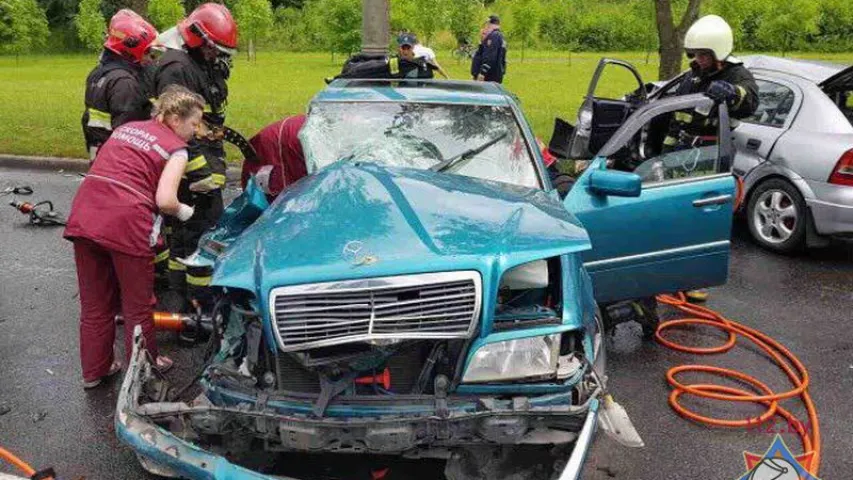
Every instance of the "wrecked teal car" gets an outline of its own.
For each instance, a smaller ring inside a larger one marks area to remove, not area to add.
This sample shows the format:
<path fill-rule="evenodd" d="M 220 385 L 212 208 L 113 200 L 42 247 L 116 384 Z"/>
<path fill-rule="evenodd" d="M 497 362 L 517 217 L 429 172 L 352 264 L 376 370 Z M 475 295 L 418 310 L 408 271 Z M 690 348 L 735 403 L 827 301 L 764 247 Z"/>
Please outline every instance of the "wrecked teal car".
<path fill-rule="evenodd" d="M 165 476 L 205 479 L 287 478 L 360 478 L 355 470 L 309 475 L 286 467 L 335 454 L 344 465 L 351 456 L 441 460 L 443 477 L 453 480 L 488 478 L 579 478 L 597 425 L 629 447 L 643 444 L 624 411 L 611 397 L 606 382 L 602 308 L 660 293 L 726 282 L 734 181 L 729 171 L 731 148 L 726 134 L 715 151 L 704 148 L 681 162 L 669 157 L 662 168 L 672 169 L 668 178 L 645 180 L 641 174 L 617 169 L 612 159 L 636 148 L 646 125 L 662 115 L 711 103 L 702 95 L 667 99 L 639 109 L 612 135 L 570 190 L 557 193 L 518 101 L 498 84 L 465 82 L 337 80 L 314 98 L 301 134 L 309 175 L 287 188 L 270 206 L 253 181 L 227 210 L 218 228 L 206 235 L 189 264 L 215 263 L 213 285 L 222 294 L 211 319 L 215 351 L 199 380 L 200 392 L 191 402 L 169 399 L 138 339 L 117 406 L 117 435 L 135 450 L 146 470 Z M 274 458 L 279 454 L 300 455 L 275 472 L 246 458 Z"/>

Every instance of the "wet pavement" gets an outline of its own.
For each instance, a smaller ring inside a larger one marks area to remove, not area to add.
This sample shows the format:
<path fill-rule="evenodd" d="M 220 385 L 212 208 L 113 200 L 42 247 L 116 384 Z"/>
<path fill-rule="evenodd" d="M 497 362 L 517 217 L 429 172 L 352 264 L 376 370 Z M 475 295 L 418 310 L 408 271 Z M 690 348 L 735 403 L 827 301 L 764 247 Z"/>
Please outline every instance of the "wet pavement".
<path fill-rule="evenodd" d="M 36 468 L 53 466 L 63 479 L 150 479 L 138 465 L 133 453 L 117 441 L 113 428 L 113 411 L 119 382 L 85 393 L 79 383 L 77 286 L 70 243 L 61 239 L 61 228 L 39 228 L 28 225 L 26 217 L 8 206 L 9 196 L 0 197 L 0 382 L 0 446 L 17 453 Z M 730 317 L 770 334 L 799 356 L 811 373 L 812 395 L 820 415 L 824 448 L 821 476 L 826 479 L 849 478 L 853 467 L 853 411 L 849 399 L 853 388 L 853 307 L 853 246 L 837 245 L 796 257 L 775 256 L 758 248 L 746 238 L 745 228 L 735 228 L 729 284 L 711 290 L 710 306 Z M 781 432 L 791 449 L 799 453 L 802 447 L 784 424 L 758 430 L 708 428 L 679 418 L 666 405 L 669 389 L 663 376 L 669 367 L 686 363 L 703 363 L 736 368 L 765 380 L 778 392 L 790 387 L 784 375 L 764 358 L 743 346 L 723 355 L 700 357 L 670 351 L 652 342 L 641 342 L 638 325 L 620 325 L 609 342 L 608 371 L 614 396 L 628 411 L 647 446 L 642 449 L 626 449 L 600 434 L 588 458 L 586 479 L 738 479 L 744 472 L 743 450 L 763 454 L 774 438 L 770 430 Z M 32 185 L 36 193 L 25 200 L 53 200 L 58 210 L 66 214 L 80 177 L 75 174 L 0 169 L 0 188 L 24 183 Z M 201 349 L 180 348 L 171 334 L 160 333 L 161 349 L 176 360 L 176 370 L 169 375 L 179 383 L 192 377 L 200 361 Z M 731 406 L 687 399 L 685 403 L 709 415 L 757 414 L 758 406 Z M 674 334 L 674 338 L 709 346 L 721 341 L 720 335 L 700 329 L 688 334 Z M 796 400 L 783 402 L 795 412 L 803 411 Z M 4 465 L 0 465 L 0 472 L 12 472 Z"/>

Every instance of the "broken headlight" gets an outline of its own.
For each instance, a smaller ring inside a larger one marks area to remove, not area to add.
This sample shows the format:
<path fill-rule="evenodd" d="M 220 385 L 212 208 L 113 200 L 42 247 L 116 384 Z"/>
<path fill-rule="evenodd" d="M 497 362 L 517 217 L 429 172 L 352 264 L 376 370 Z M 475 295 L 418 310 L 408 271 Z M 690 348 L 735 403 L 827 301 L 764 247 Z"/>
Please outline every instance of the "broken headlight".
<path fill-rule="evenodd" d="M 539 260 L 519 265 L 507 270 L 501 277 L 495 311 L 493 329 L 500 330 L 558 324 L 562 322 L 558 307 L 560 303 L 560 273 L 559 258 Z"/>
<path fill-rule="evenodd" d="M 470 361 L 463 378 L 463 383 L 473 383 L 492 382 L 523 379 L 548 378 L 556 375 L 560 350 L 560 333 L 550 335 L 517 339 L 487 344 L 479 348 L 474 354 Z"/>

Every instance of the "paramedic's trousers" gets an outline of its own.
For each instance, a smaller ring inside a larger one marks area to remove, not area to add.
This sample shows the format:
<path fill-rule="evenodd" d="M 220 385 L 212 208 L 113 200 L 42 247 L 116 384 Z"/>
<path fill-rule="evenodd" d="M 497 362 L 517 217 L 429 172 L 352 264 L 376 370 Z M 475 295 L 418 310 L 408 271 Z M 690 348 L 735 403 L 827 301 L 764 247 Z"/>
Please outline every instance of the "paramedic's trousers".
<path fill-rule="evenodd" d="M 151 256 L 133 256 L 106 249 L 88 239 L 74 239 L 74 251 L 77 270 L 81 308 L 80 335 L 80 350 L 83 378 L 86 382 L 106 376 L 113 361 L 113 349 L 116 331 L 115 316 L 121 312 L 124 319 L 125 366 L 132 351 L 132 333 L 136 325 L 141 325 L 147 350 L 155 360 L 158 354 L 153 318 L 154 298 L 154 268 Z"/>

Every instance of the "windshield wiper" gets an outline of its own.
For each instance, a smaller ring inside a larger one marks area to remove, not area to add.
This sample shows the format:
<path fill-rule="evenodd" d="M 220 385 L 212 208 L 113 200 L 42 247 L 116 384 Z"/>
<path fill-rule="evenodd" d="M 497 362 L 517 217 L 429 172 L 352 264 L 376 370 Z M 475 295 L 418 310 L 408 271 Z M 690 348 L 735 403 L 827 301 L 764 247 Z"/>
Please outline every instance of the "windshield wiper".
<path fill-rule="evenodd" d="M 509 133 L 505 132 L 500 135 L 475 148 L 470 149 L 430 167 L 430 171 L 442 172 L 458 164 L 469 160 L 479 154 L 506 137 Z"/>

